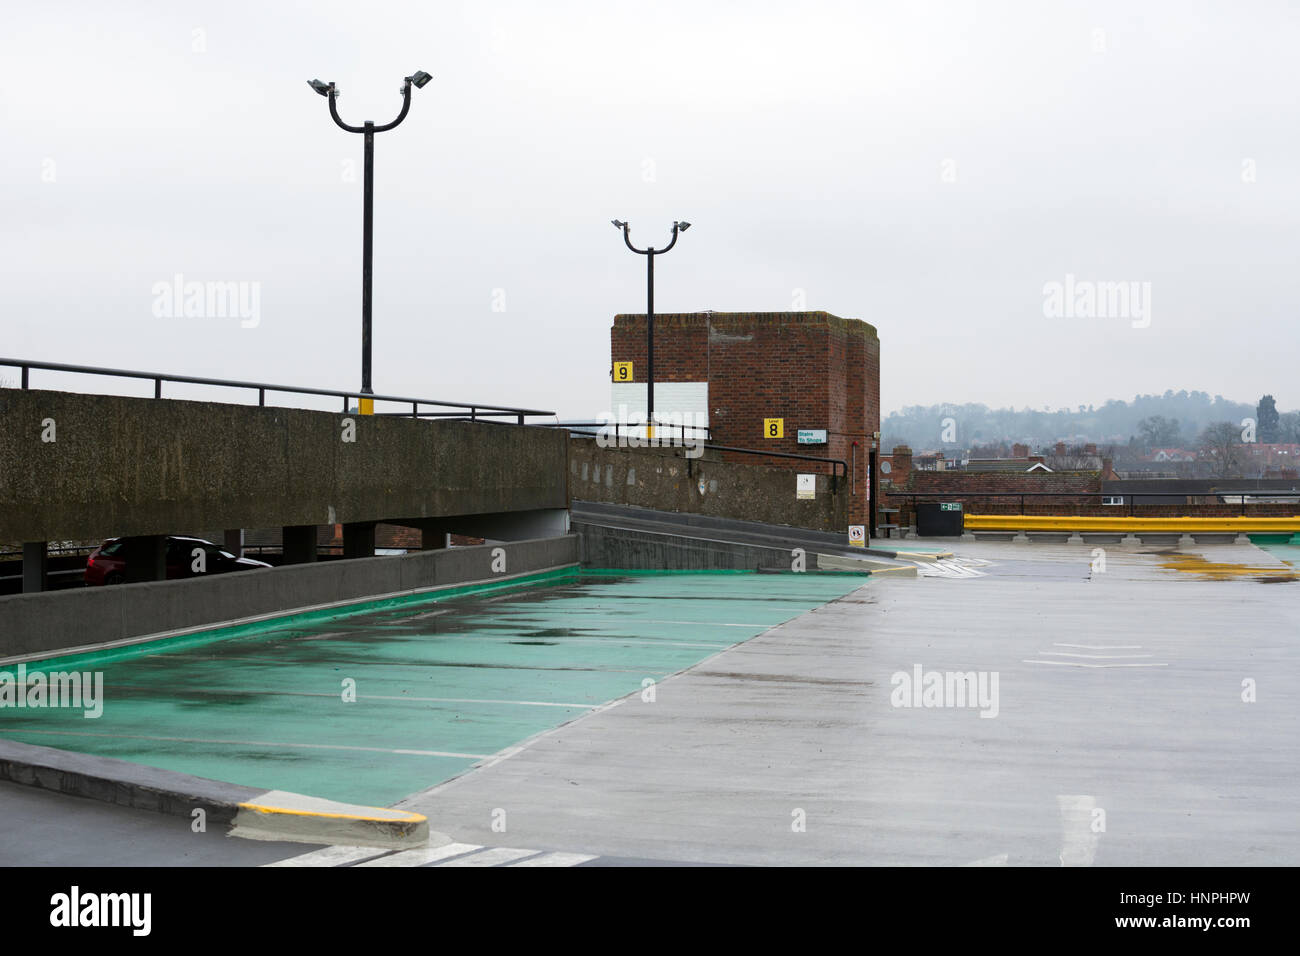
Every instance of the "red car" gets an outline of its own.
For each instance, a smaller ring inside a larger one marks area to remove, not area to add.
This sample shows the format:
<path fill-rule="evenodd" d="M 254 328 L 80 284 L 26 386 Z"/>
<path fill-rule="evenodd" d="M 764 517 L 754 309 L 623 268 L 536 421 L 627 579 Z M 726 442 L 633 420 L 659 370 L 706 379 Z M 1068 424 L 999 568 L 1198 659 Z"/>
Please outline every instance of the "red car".
<path fill-rule="evenodd" d="M 237 557 L 209 541 L 187 536 L 169 536 L 166 540 L 166 578 L 170 580 L 237 571 L 271 567 L 268 563 L 248 558 Z M 126 579 L 126 547 L 124 538 L 113 538 L 108 540 L 89 556 L 85 573 L 86 586 L 122 584 Z M 199 558 L 196 549 L 201 550 L 203 571 L 193 570 Z"/>

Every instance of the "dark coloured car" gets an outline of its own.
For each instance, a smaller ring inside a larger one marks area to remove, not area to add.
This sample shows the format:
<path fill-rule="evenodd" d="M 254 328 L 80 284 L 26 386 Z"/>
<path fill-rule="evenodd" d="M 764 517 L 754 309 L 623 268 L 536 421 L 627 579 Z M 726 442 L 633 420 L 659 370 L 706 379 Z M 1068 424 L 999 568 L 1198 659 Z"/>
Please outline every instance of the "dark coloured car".
<path fill-rule="evenodd" d="M 187 536 L 169 536 L 166 540 L 166 578 L 170 580 L 270 567 L 268 563 L 244 557 L 238 557 L 209 541 Z M 89 556 L 85 573 L 85 585 L 108 585 L 124 583 L 127 579 L 126 540 L 122 538 L 113 538 L 106 541 Z"/>

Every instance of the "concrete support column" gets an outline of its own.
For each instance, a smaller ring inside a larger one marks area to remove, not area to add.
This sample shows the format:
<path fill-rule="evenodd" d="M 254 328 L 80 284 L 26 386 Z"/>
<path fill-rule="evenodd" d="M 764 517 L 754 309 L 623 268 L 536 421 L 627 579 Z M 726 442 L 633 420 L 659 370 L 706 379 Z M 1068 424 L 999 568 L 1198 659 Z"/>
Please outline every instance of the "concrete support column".
<path fill-rule="evenodd" d="M 284 564 L 312 563 L 317 560 L 317 527 L 313 525 L 283 526 L 282 531 L 282 552 Z"/>
<path fill-rule="evenodd" d="M 421 545 L 422 550 L 432 550 L 445 549 L 449 544 L 449 533 L 437 526 L 426 526 L 421 529 L 422 538 Z"/>
<path fill-rule="evenodd" d="M 343 524 L 343 557 L 347 559 L 354 558 L 371 557 L 375 556 L 375 523 L 371 522 Z"/>
<path fill-rule="evenodd" d="M 243 557 L 243 549 L 244 535 L 242 529 L 228 529 L 224 531 L 224 538 L 223 545 L 224 549 L 237 557 Z"/>
<path fill-rule="evenodd" d="M 125 579 L 126 583 L 166 580 L 167 538 L 161 535 L 147 536 L 129 537 L 125 539 L 124 550 L 126 564 Z"/>
<path fill-rule="evenodd" d="M 24 542 L 23 547 L 22 576 L 22 589 L 24 593 L 44 591 L 48 589 L 48 557 L 47 542 Z"/>

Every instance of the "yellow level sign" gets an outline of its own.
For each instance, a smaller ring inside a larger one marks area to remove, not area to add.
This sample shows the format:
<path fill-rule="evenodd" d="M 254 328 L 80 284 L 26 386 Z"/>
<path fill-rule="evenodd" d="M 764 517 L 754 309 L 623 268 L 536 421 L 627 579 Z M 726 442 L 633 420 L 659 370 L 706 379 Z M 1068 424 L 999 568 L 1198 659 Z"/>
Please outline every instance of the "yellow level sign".
<path fill-rule="evenodd" d="M 764 437 L 768 439 L 778 439 L 783 438 L 783 432 L 784 418 L 767 418 L 763 420 L 763 429 Z"/>
<path fill-rule="evenodd" d="M 615 362 L 613 365 L 613 380 L 616 382 L 633 382 L 633 362 Z"/>

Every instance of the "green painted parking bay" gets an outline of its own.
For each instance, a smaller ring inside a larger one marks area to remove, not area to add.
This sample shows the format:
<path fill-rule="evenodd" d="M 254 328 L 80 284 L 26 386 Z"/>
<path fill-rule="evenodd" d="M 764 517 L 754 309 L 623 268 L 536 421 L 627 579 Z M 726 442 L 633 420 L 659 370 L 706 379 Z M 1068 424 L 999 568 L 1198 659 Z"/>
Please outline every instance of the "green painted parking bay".
<path fill-rule="evenodd" d="M 570 577 L 530 587 L 474 593 L 259 624 L 209 636 L 130 648 L 95 657 L 28 664 L 28 670 L 102 670 L 105 708 L 97 720 L 70 709 L 0 709 L 0 732 L 10 739 L 116 758 L 265 789 L 293 791 L 350 803 L 386 805 L 445 780 L 539 733 L 665 677 L 862 586 L 859 575 L 669 573 Z"/>

